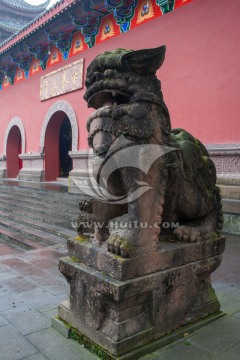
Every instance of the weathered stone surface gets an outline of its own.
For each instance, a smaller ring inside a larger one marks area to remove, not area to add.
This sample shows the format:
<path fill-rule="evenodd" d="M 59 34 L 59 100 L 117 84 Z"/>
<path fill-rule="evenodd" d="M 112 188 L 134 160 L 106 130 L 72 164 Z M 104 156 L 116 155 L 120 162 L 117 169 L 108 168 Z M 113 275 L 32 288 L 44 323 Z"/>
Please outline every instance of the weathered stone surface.
<path fill-rule="evenodd" d="M 97 109 L 88 119 L 89 144 L 94 154 L 91 165 L 92 181 L 90 191 L 97 199 L 84 200 L 79 203 L 81 212 L 78 221 L 78 238 L 68 240 L 69 257 L 60 260 L 58 267 L 70 284 L 70 299 L 59 306 L 59 317 L 71 326 L 116 357 L 126 354 L 138 347 L 162 337 L 185 325 L 217 312 L 220 306 L 211 284 L 210 275 L 220 264 L 226 240 L 219 234 L 222 227 L 222 208 L 219 190 L 216 186 L 216 170 L 204 145 L 190 134 L 182 129 L 172 130 L 168 110 L 163 100 L 160 83 L 156 76 L 156 71 L 164 62 L 165 46 L 159 48 L 135 51 L 120 49 L 100 55 L 94 59 L 87 70 L 85 98 L 89 106 Z M 109 226 L 114 221 L 114 227 Z"/>
<path fill-rule="evenodd" d="M 137 257 L 143 254 L 151 254 L 158 251 L 158 240 L 162 238 L 162 234 L 174 234 L 177 241 L 193 242 L 211 237 L 213 233 L 218 234 L 222 227 L 221 198 L 216 183 L 216 169 L 204 145 L 188 132 L 180 128 L 172 130 L 169 113 L 162 94 L 160 81 L 156 78 L 156 71 L 163 64 L 165 56 L 165 45 L 154 49 L 145 49 L 136 51 L 120 49 L 98 55 L 88 67 L 86 78 L 86 92 L 84 97 L 89 106 L 97 110 L 89 117 L 87 125 L 89 146 L 93 149 L 94 158 L 90 167 L 95 181 L 95 194 L 98 198 L 79 203 L 81 212 L 78 222 L 78 233 L 100 242 L 108 241 L 108 251 L 124 257 Z M 128 213 L 127 227 L 124 233 L 114 232 L 110 234 L 108 221 Z M 178 222 L 180 227 L 165 229 L 162 224 Z"/>
<path fill-rule="evenodd" d="M 169 268 L 170 264 L 165 265 L 165 269 L 126 280 L 118 280 L 101 271 L 96 270 L 73 257 L 69 257 L 60 259 L 59 268 L 70 284 L 70 300 L 61 304 L 59 308 L 59 317 L 115 356 L 123 354 L 139 346 L 173 331 L 181 326 L 195 321 L 219 310 L 219 303 L 210 282 L 210 274 L 220 265 L 221 255 L 215 255 L 207 258 L 202 249 L 201 260 L 195 255 L 195 259 L 183 265 L 177 265 L 174 254 L 174 250 L 170 250 L 173 266 Z M 186 246 L 186 253 L 192 254 L 191 246 Z M 221 253 L 224 249 L 217 249 L 216 253 Z"/>
<path fill-rule="evenodd" d="M 157 251 L 151 254 L 148 254 L 132 258 L 124 259 L 116 255 L 106 251 L 106 243 L 100 246 L 94 245 L 90 242 L 77 240 L 73 238 L 68 241 L 68 250 L 70 256 L 76 258 L 81 262 L 118 280 L 127 280 L 135 277 L 186 264 L 222 254 L 225 246 L 225 239 L 223 236 L 218 238 L 205 240 L 204 242 L 188 243 L 178 243 L 169 241 L 159 242 Z"/>

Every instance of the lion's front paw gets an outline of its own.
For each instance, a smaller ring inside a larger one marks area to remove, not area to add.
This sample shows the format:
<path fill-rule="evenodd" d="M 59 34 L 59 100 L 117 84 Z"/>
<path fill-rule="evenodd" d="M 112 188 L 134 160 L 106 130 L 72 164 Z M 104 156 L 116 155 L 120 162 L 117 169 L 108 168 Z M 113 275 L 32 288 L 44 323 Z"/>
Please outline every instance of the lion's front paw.
<path fill-rule="evenodd" d="M 108 251 L 117 255 L 119 255 L 124 258 L 128 258 L 129 257 L 128 244 L 126 239 L 118 235 L 111 235 L 108 240 Z"/>
<path fill-rule="evenodd" d="M 181 241 L 190 242 L 192 243 L 200 240 L 201 236 L 199 231 L 192 227 L 184 226 L 178 227 L 180 228 L 175 229 L 173 233 L 176 239 Z"/>

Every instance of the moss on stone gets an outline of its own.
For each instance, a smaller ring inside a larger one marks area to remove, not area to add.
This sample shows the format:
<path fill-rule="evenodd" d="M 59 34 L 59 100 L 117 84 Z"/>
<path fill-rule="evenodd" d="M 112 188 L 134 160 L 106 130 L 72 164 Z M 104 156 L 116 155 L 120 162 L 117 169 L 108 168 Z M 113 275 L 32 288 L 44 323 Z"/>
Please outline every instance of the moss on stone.
<path fill-rule="evenodd" d="M 58 316 L 54 316 L 55 319 L 60 320 L 62 324 L 67 328 L 65 329 L 71 329 L 71 326 L 61 318 Z"/>
<path fill-rule="evenodd" d="M 73 239 L 80 242 L 84 242 L 88 240 L 87 239 L 86 237 L 82 235 L 79 235 Z"/>
<path fill-rule="evenodd" d="M 84 335 L 79 332 L 78 330 L 71 327 L 70 338 L 75 341 L 76 341 L 80 344 L 85 348 L 91 352 L 95 354 L 100 358 L 98 359 L 107 360 L 111 360 L 115 359 L 98 345 L 96 344 Z"/>

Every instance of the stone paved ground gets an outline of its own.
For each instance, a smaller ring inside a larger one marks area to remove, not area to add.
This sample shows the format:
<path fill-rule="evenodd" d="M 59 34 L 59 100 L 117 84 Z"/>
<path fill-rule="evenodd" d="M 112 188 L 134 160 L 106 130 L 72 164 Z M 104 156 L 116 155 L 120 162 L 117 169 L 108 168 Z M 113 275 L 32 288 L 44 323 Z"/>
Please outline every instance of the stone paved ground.
<path fill-rule="evenodd" d="M 51 317 L 57 314 L 57 304 L 68 297 L 69 286 L 58 270 L 58 259 L 66 254 L 66 249 L 64 245 L 58 245 L 50 248 L 32 251 L 25 251 L 15 248 L 0 241 L 0 360 L 20 360 L 24 359 L 33 360 L 93 360 L 98 358 L 83 347 L 71 340 L 66 339 L 51 327 Z M 213 274 L 213 282 L 222 306 L 227 315 L 219 320 L 197 331 L 193 334 L 160 350 L 145 356 L 141 359 L 182 360 L 238 360 L 240 356 L 240 237 L 233 237 L 229 236 L 223 262 L 220 268 Z"/>

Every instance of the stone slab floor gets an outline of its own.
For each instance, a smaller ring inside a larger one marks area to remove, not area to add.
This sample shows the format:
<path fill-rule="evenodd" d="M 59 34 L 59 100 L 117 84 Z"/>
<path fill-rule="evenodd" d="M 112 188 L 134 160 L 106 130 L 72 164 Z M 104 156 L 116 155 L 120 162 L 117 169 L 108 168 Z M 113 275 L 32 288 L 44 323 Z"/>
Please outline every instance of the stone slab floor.
<path fill-rule="evenodd" d="M 98 358 L 83 347 L 72 340 L 68 340 L 51 327 L 51 317 L 57 314 L 57 305 L 68 296 L 69 286 L 58 270 L 58 258 L 66 255 L 66 249 L 65 244 L 33 251 L 25 251 L 9 245 L 0 240 L 0 360 L 20 360 L 24 359 L 33 360 L 93 360 Z M 227 315 L 174 343 L 149 355 L 145 355 L 142 359 L 180 360 L 238 360 L 240 356 L 240 237 L 228 236 L 224 258 L 220 268 L 212 275 L 213 283 L 221 303 L 222 309 Z"/>

